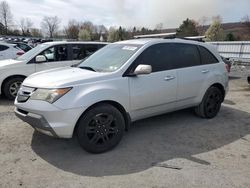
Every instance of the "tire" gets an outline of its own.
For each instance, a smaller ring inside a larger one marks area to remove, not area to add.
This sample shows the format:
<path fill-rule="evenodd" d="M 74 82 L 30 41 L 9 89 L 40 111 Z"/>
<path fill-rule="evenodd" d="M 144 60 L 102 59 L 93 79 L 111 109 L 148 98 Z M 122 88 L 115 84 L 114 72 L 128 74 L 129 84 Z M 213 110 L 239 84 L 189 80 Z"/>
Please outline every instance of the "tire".
<path fill-rule="evenodd" d="M 79 143 L 85 151 L 92 153 L 101 153 L 110 150 L 116 146 L 121 141 L 125 128 L 125 121 L 123 116 L 120 111 L 113 106 L 108 104 L 99 104 L 89 110 L 79 119 L 77 127 L 77 135 Z"/>
<path fill-rule="evenodd" d="M 212 86 L 206 92 L 203 98 L 201 103 L 195 109 L 195 111 L 196 115 L 201 116 L 199 117 L 210 119 L 215 117 L 218 113 L 220 109 L 221 105 L 221 104 L 223 101 L 223 95 L 220 89 L 216 87 Z"/>
<path fill-rule="evenodd" d="M 25 78 L 19 77 L 15 77 L 13 78 L 12 78 L 8 80 L 4 83 L 3 89 L 3 93 L 7 99 L 12 100 L 14 100 L 21 85 L 24 79 Z"/>

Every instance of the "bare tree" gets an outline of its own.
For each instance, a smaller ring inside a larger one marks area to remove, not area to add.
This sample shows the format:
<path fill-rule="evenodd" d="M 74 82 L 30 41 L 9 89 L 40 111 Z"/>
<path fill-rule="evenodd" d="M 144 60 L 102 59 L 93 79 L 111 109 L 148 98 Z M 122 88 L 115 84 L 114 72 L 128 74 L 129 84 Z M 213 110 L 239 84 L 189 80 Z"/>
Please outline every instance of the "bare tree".
<path fill-rule="evenodd" d="M 42 23 L 41 21 L 41 26 L 49 36 L 51 38 L 53 38 L 55 34 L 58 30 L 59 29 L 60 19 L 56 16 L 52 17 L 46 16 L 43 19 Z"/>
<path fill-rule="evenodd" d="M 78 36 L 80 29 L 79 23 L 75 20 L 70 20 L 68 23 L 68 24 L 69 25 L 64 28 L 64 32 L 66 35 L 68 39 L 77 39 L 78 37 Z"/>
<path fill-rule="evenodd" d="M 13 17 L 11 13 L 10 8 L 7 2 L 5 1 L 1 1 L 0 6 L 0 19 L 5 28 L 5 34 L 9 33 L 8 32 L 8 29 L 11 23 L 12 23 L 12 19 Z"/>
<path fill-rule="evenodd" d="M 30 32 L 29 31 L 33 25 L 32 21 L 28 18 L 21 18 L 20 22 L 20 26 L 22 33 L 22 35 L 26 35 Z"/>
<path fill-rule="evenodd" d="M 163 23 L 158 23 L 157 25 L 156 23 L 155 30 L 157 30 L 161 32 L 163 28 Z"/>
<path fill-rule="evenodd" d="M 205 33 L 206 29 L 206 27 L 205 27 L 209 20 L 208 17 L 204 16 L 202 16 L 198 21 L 199 26 L 200 24 L 200 33 L 203 34 Z"/>
<path fill-rule="evenodd" d="M 250 17 L 247 15 L 242 18 L 242 23 L 246 26 L 248 31 L 250 32 Z"/>

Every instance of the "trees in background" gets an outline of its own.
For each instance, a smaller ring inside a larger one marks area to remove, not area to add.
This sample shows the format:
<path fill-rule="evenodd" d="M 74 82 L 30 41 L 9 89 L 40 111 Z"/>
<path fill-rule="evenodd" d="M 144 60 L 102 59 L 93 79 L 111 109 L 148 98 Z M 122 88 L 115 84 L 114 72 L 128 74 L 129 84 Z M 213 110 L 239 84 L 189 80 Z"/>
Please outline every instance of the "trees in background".
<path fill-rule="evenodd" d="M 85 28 L 84 28 L 80 30 L 78 35 L 78 39 L 80 40 L 89 41 L 91 40 L 91 34 L 89 30 Z"/>
<path fill-rule="evenodd" d="M 247 15 L 242 18 L 242 23 L 246 26 L 248 31 L 250 32 L 250 17 Z"/>
<path fill-rule="evenodd" d="M 218 20 L 214 20 L 213 22 L 208 29 L 205 34 L 206 38 L 210 41 L 220 41 L 224 40 L 224 31 L 222 27 L 221 26 L 221 22 Z"/>
<path fill-rule="evenodd" d="M 225 38 L 226 41 L 235 41 L 236 39 L 233 33 L 228 33 Z"/>
<path fill-rule="evenodd" d="M 78 39 L 78 37 L 80 29 L 80 24 L 75 20 L 71 20 L 67 23 L 69 24 L 64 28 L 64 32 L 67 38 L 70 39 Z"/>
<path fill-rule="evenodd" d="M 56 33 L 57 32 L 59 28 L 60 20 L 57 16 L 45 16 L 42 21 L 41 23 L 41 27 L 49 36 L 51 38 L 55 37 Z"/>
<path fill-rule="evenodd" d="M 20 24 L 20 28 L 23 36 L 29 36 L 31 35 L 30 30 L 33 25 L 33 22 L 28 18 L 21 18 L 20 22 L 19 26 Z"/>
<path fill-rule="evenodd" d="M 4 32 L 7 36 L 9 27 L 10 26 L 13 20 L 12 20 L 13 18 L 10 8 L 7 2 L 5 1 L 1 1 L 0 6 L 0 18 L 2 25 L 3 23 L 4 28 Z"/>
<path fill-rule="evenodd" d="M 187 18 L 187 19 L 183 21 L 183 22 L 180 26 L 176 31 L 176 35 L 179 37 L 182 37 L 195 36 L 199 35 L 197 28 L 197 26 L 196 22 Z"/>

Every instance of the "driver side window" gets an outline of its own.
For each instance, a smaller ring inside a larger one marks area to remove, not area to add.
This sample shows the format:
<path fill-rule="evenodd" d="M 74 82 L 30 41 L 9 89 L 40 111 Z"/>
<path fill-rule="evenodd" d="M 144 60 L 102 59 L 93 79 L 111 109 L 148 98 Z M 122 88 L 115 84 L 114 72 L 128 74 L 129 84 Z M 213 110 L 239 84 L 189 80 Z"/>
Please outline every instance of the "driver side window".
<path fill-rule="evenodd" d="M 67 61 L 68 59 L 68 50 L 67 45 L 57 45 L 59 46 L 54 46 L 49 48 L 45 50 L 41 53 L 38 55 L 44 55 L 46 58 L 47 62 L 62 61 Z"/>

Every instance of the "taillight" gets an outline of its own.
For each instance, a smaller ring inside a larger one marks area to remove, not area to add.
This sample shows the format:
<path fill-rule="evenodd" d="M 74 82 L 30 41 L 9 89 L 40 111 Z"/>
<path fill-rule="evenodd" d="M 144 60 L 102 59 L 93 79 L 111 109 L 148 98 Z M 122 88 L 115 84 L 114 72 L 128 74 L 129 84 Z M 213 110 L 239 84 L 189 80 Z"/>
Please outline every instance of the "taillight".
<path fill-rule="evenodd" d="M 20 56 L 24 54 L 24 52 L 22 51 L 20 51 L 15 54 L 18 56 Z"/>
<path fill-rule="evenodd" d="M 228 73 L 230 73 L 230 68 L 228 64 L 225 64 L 225 67 Z"/>

